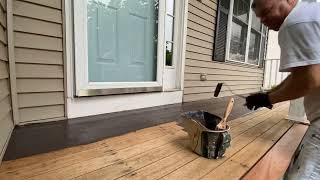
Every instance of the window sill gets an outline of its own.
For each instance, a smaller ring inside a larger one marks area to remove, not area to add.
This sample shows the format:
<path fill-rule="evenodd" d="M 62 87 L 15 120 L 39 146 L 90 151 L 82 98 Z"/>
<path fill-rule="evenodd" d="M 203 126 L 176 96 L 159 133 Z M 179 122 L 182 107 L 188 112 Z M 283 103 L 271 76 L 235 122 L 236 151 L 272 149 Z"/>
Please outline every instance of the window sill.
<path fill-rule="evenodd" d="M 254 68 L 263 69 L 263 67 L 259 67 L 259 65 L 252 64 L 244 62 L 232 60 L 226 60 L 225 63 L 232 65 L 242 66 L 243 67 Z"/>

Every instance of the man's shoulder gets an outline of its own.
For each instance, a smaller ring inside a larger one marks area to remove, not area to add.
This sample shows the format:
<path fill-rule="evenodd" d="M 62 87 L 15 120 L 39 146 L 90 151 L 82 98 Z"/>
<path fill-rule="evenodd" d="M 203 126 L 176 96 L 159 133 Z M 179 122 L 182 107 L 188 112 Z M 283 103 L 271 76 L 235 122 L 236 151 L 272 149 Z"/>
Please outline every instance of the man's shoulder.
<path fill-rule="evenodd" d="M 296 24 L 320 23 L 320 3 L 316 2 L 311 3 L 307 2 L 301 2 L 299 3 L 298 3 L 296 8 L 294 8 L 293 12 L 289 14 L 289 15 L 286 20 L 284 28 L 290 28 L 290 27 L 295 25 Z"/>

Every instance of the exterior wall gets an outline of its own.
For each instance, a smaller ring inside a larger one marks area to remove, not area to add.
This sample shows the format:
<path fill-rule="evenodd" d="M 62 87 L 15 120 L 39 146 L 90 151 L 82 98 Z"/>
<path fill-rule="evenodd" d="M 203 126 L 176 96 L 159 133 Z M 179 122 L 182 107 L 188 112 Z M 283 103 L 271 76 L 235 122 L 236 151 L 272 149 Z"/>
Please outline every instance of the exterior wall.
<path fill-rule="evenodd" d="M 285 73 L 279 72 L 280 60 L 280 48 L 278 44 L 278 32 L 272 31 L 270 29 L 268 37 L 268 44 L 266 57 L 265 68 L 265 76 L 263 86 L 265 89 L 269 89 L 281 83 L 289 74 L 290 73 Z"/>
<path fill-rule="evenodd" d="M 214 42 L 215 27 L 217 11 L 217 0 L 202 0 L 202 2 L 195 0 L 189 0 L 188 15 L 188 22 L 186 54 L 186 62 L 184 82 L 184 102 L 186 102 L 213 98 L 213 92 L 218 82 L 223 82 L 227 83 L 232 91 L 237 94 L 245 94 L 259 91 L 261 89 L 263 81 L 263 69 L 254 66 L 230 62 L 225 62 L 221 63 L 212 61 Z M 228 96 L 232 95 L 226 86 L 224 86 L 221 92 L 220 96 Z M 202 73 L 207 74 L 207 81 L 200 81 L 200 74 Z"/>
<path fill-rule="evenodd" d="M 10 89 L 9 82 L 10 84 L 9 75 L 8 51 L 7 44 L 7 36 L 6 32 L 7 28 L 6 17 L 6 5 L 4 0 L 0 0 L 0 163 L 3 156 L 5 149 L 7 143 L 10 137 L 11 132 L 13 128 L 12 112 L 11 103 Z"/>
<path fill-rule="evenodd" d="M 44 0 L 40 1 L 34 0 L 23 0 L 25 1 L 15 0 L 13 6 L 13 11 L 14 15 L 13 20 L 16 69 L 17 81 L 18 102 L 20 119 L 20 123 L 25 123 L 33 121 L 56 118 L 60 118 L 65 116 L 64 83 L 64 71 L 63 48 L 63 31 L 62 8 L 62 0 Z"/>

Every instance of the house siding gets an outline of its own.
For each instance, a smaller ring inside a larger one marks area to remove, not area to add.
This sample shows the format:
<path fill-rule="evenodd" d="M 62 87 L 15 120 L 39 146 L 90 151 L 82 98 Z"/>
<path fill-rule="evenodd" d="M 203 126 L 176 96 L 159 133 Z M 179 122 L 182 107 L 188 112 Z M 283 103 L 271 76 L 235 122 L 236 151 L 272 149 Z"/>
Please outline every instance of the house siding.
<path fill-rule="evenodd" d="M 7 35 L 6 30 L 7 32 L 6 13 L 6 4 L 4 0 L 0 0 L 0 129 L 0 161 L 1 161 L 4 151 L 12 130 L 13 128 L 12 112 L 11 103 L 10 89 L 9 82 L 10 84 L 9 73 L 8 51 L 7 44 Z"/>
<path fill-rule="evenodd" d="M 184 83 L 184 96 L 183 101 L 188 102 L 213 98 L 213 93 L 217 83 L 222 82 L 227 83 L 233 93 L 240 94 L 245 94 L 259 91 L 263 83 L 263 69 L 254 66 L 232 62 L 218 62 L 212 61 L 213 52 L 217 10 L 217 0 L 202 0 L 202 2 L 195 0 L 189 0 L 188 14 L 187 31 L 186 60 Z M 220 94 L 220 97 L 233 95 L 224 85 Z M 207 81 L 200 81 L 200 74 L 203 73 L 207 75 Z"/>
<path fill-rule="evenodd" d="M 24 123 L 42 120 L 61 118 L 65 116 L 64 85 L 64 70 L 63 47 L 63 31 L 62 0 L 22 0 L 15 0 L 13 6 L 13 16 L 14 39 L 17 83 L 18 103 L 20 119 L 20 123 Z"/>

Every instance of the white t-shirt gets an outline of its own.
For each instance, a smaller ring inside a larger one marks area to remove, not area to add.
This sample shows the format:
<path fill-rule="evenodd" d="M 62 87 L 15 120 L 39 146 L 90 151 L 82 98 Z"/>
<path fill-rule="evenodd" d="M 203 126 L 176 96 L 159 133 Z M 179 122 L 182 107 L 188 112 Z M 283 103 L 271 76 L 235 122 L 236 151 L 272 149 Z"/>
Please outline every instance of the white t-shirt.
<path fill-rule="evenodd" d="M 278 39 L 281 50 L 280 65 L 280 72 L 290 72 L 292 68 L 302 66 L 306 66 L 316 64 L 320 64 L 320 3 L 315 3 L 299 2 L 296 6 L 287 17 L 282 25 L 279 30 Z M 305 96 L 305 100 L 304 101 L 306 113 L 309 120 L 313 120 L 316 118 L 320 118 L 320 89 Z"/>

